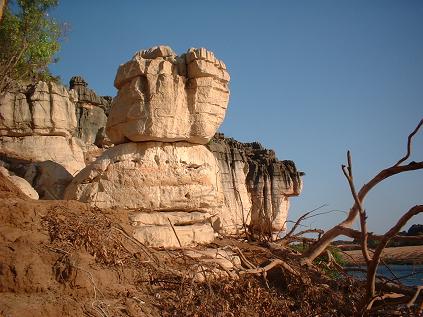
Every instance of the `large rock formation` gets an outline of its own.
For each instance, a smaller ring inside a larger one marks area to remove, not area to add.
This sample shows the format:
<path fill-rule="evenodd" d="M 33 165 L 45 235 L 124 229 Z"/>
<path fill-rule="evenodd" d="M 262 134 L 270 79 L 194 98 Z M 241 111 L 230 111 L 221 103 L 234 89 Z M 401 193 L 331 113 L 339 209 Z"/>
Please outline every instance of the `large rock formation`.
<path fill-rule="evenodd" d="M 208 146 L 218 160 L 219 169 L 222 179 L 223 192 L 225 197 L 224 206 L 219 219 L 220 223 L 214 226 L 226 232 L 237 233 L 244 225 L 256 230 L 265 232 L 280 231 L 285 229 L 289 206 L 289 196 L 299 196 L 302 188 L 301 173 L 297 170 L 293 161 L 277 161 L 274 151 L 265 149 L 258 143 L 242 143 L 230 138 L 225 138 L 223 134 L 217 133 Z"/>
<path fill-rule="evenodd" d="M 77 96 L 76 109 L 77 126 L 76 129 L 76 136 L 86 144 L 94 144 L 99 147 L 106 145 L 104 144 L 110 145 L 105 134 L 105 128 L 111 104 L 111 98 L 98 96 L 93 90 L 89 89 L 86 81 L 80 76 L 75 76 L 71 78 L 69 85 L 71 91 L 75 92 Z"/>
<path fill-rule="evenodd" d="M 77 125 L 75 113 L 75 103 L 76 96 L 68 91 L 65 87 L 53 83 L 39 82 L 37 83 L 0 96 L 0 136 L 22 137 L 35 135 L 71 137 Z"/>
<path fill-rule="evenodd" d="M 102 152 L 95 144 L 102 146 L 106 145 L 105 128 L 108 113 L 110 106 L 110 100 L 104 97 L 98 97 L 92 90 L 88 89 L 85 81 L 80 77 L 73 77 L 70 82 L 71 90 L 63 86 L 52 82 L 40 82 L 26 86 L 18 85 L 15 89 L 0 96 L 0 158 L 10 169 L 14 173 L 24 178 L 35 188 L 42 199 L 62 199 L 64 189 L 78 172 L 85 167 L 85 161 L 98 155 Z"/>
<path fill-rule="evenodd" d="M 71 174 L 75 174 L 85 166 L 81 143 L 73 137 L 77 124 L 75 112 L 75 101 L 77 97 L 74 93 L 68 91 L 65 87 L 52 83 L 39 82 L 13 91 L 0 96 L 0 154 L 10 157 L 16 157 L 20 159 L 31 161 L 42 161 L 51 160 L 60 164 Z"/>
<path fill-rule="evenodd" d="M 179 211 L 192 212 L 196 211 L 216 214 L 221 207 L 223 198 L 217 176 L 218 172 L 214 157 L 210 151 L 203 146 L 180 142 L 175 143 L 147 142 L 135 143 L 131 142 L 116 146 L 108 150 L 99 158 L 78 174 L 67 189 L 65 199 L 75 199 L 86 202 L 101 208 L 117 206 L 147 212 Z"/>
<path fill-rule="evenodd" d="M 114 83 L 119 92 L 113 101 L 106 127 L 107 134 L 116 146 L 105 151 L 95 162 L 90 164 L 78 174 L 66 189 L 65 198 L 83 201 L 98 207 L 121 207 L 131 209 L 129 222 L 133 225 L 135 238 L 148 245 L 154 246 L 175 247 L 211 242 L 216 232 L 224 234 L 239 234 L 247 228 L 268 232 L 284 230 L 289 204 L 289 197 L 299 195 L 302 185 L 300 175 L 292 161 L 278 161 L 273 151 L 264 149 L 259 143 L 241 143 L 218 134 L 212 139 L 224 117 L 229 97 L 228 83 L 229 76 L 223 63 L 215 58 L 212 53 L 204 49 L 191 49 L 185 54 L 178 56 L 167 46 L 159 46 L 136 53 L 132 60 L 119 67 Z M 99 124 L 80 136 L 91 135 L 91 142 L 95 131 L 102 131 Z M 85 91 L 85 84 L 73 84 L 78 91 Z M 82 82 L 78 77 L 75 81 Z"/>
<path fill-rule="evenodd" d="M 65 199 L 77 199 L 101 207 L 122 207 L 132 209 L 131 218 L 135 237 L 147 245 L 173 247 L 210 242 L 214 239 L 214 231 L 209 220 L 219 214 L 223 203 L 223 194 L 216 161 L 209 149 L 203 145 L 211 139 L 224 118 L 229 96 L 228 84 L 229 76 L 223 63 L 216 59 L 212 53 L 204 49 L 191 49 L 185 54 L 178 56 L 168 47 L 160 46 L 138 52 L 131 61 L 119 67 L 114 86 L 120 90 L 113 101 L 106 128 L 107 134 L 116 146 L 108 150 L 93 163 L 79 173 L 68 187 L 65 194 Z"/>
<path fill-rule="evenodd" d="M 131 223 L 134 227 L 134 237 L 146 244 L 152 246 L 179 247 L 179 242 L 183 246 L 199 243 L 211 242 L 214 238 L 214 233 L 209 220 L 212 216 L 219 213 L 223 200 L 216 163 L 212 153 L 202 145 L 195 145 L 184 142 L 169 143 L 155 142 L 144 142 L 136 143 L 132 142 L 118 145 L 108 150 L 93 163 L 79 173 L 68 187 L 65 193 L 65 199 L 75 199 L 86 202 L 98 207 L 121 207 L 132 209 Z"/>
<path fill-rule="evenodd" d="M 213 136 L 224 119 L 229 97 L 228 83 L 229 75 L 223 62 L 215 58 L 213 53 L 204 49 L 191 49 L 185 54 L 178 56 L 167 46 L 160 46 L 138 52 L 130 61 L 119 67 L 114 84 L 119 91 L 117 96 L 113 101 L 111 112 L 107 124 L 107 134 L 113 143 L 118 144 L 130 141 L 138 142 L 143 141 L 160 141 L 165 142 L 186 141 L 191 143 L 206 144 Z"/>

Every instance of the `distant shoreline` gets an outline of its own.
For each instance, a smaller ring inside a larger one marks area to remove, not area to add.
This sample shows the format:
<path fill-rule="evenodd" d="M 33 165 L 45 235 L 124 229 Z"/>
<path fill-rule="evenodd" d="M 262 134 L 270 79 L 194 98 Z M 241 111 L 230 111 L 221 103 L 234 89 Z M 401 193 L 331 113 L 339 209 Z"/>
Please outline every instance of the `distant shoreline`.
<path fill-rule="evenodd" d="M 422 245 L 418 246 L 409 246 L 397 247 L 385 248 L 382 257 L 383 261 L 388 264 L 401 264 L 406 265 L 419 264 L 423 264 L 423 246 Z M 349 251 L 341 251 L 342 258 L 345 262 L 345 266 L 352 266 L 365 265 L 365 263 L 361 250 L 351 250 Z"/>

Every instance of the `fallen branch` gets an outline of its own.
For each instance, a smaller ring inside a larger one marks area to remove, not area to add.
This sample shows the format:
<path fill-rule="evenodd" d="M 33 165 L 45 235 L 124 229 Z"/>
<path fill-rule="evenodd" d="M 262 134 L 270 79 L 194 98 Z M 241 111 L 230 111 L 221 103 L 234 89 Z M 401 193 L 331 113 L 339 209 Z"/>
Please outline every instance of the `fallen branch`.
<path fill-rule="evenodd" d="M 257 267 L 257 268 L 240 271 L 240 275 L 245 274 L 262 274 L 265 272 L 267 272 L 273 268 L 279 266 L 281 267 L 290 273 L 295 276 L 300 277 L 300 274 L 297 272 L 289 265 L 285 262 L 279 259 L 272 259 L 270 263 L 263 267 Z"/>

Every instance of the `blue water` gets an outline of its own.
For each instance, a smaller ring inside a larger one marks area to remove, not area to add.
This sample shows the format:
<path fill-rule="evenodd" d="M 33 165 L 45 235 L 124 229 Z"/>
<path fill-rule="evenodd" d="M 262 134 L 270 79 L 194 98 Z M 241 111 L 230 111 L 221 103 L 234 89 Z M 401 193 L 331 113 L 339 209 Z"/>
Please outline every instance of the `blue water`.
<path fill-rule="evenodd" d="M 377 272 L 378 275 L 381 275 L 393 280 L 399 277 L 399 281 L 405 285 L 410 286 L 414 286 L 423 285 L 423 265 L 389 265 L 389 267 L 395 276 L 391 273 L 387 267 L 383 265 L 379 265 Z M 364 279 L 366 277 L 365 273 L 361 272 L 353 271 L 349 271 L 350 275 L 360 279 Z M 365 266 L 359 268 L 365 269 Z"/>

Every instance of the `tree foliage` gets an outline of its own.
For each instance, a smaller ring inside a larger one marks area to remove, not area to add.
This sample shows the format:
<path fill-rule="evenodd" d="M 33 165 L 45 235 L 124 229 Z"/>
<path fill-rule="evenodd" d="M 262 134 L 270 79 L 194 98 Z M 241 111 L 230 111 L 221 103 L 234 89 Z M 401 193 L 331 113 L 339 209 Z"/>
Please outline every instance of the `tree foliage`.
<path fill-rule="evenodd" d="M 62 34 L 61 26 L 52 18 L 48 15 L 48 11 L 57 5 L 58 0 L 18 0 L 14 1 L 8 1 L 7 6 L 4 11 L 0 24 L 0 93 L 6 91 L 14 81 L 21 80 L 27 81 L 48 80 L 53 79 L 48 69 L 48 65 L 56 60 L 53 58 L 60 48 L 59 40 Z"/>

